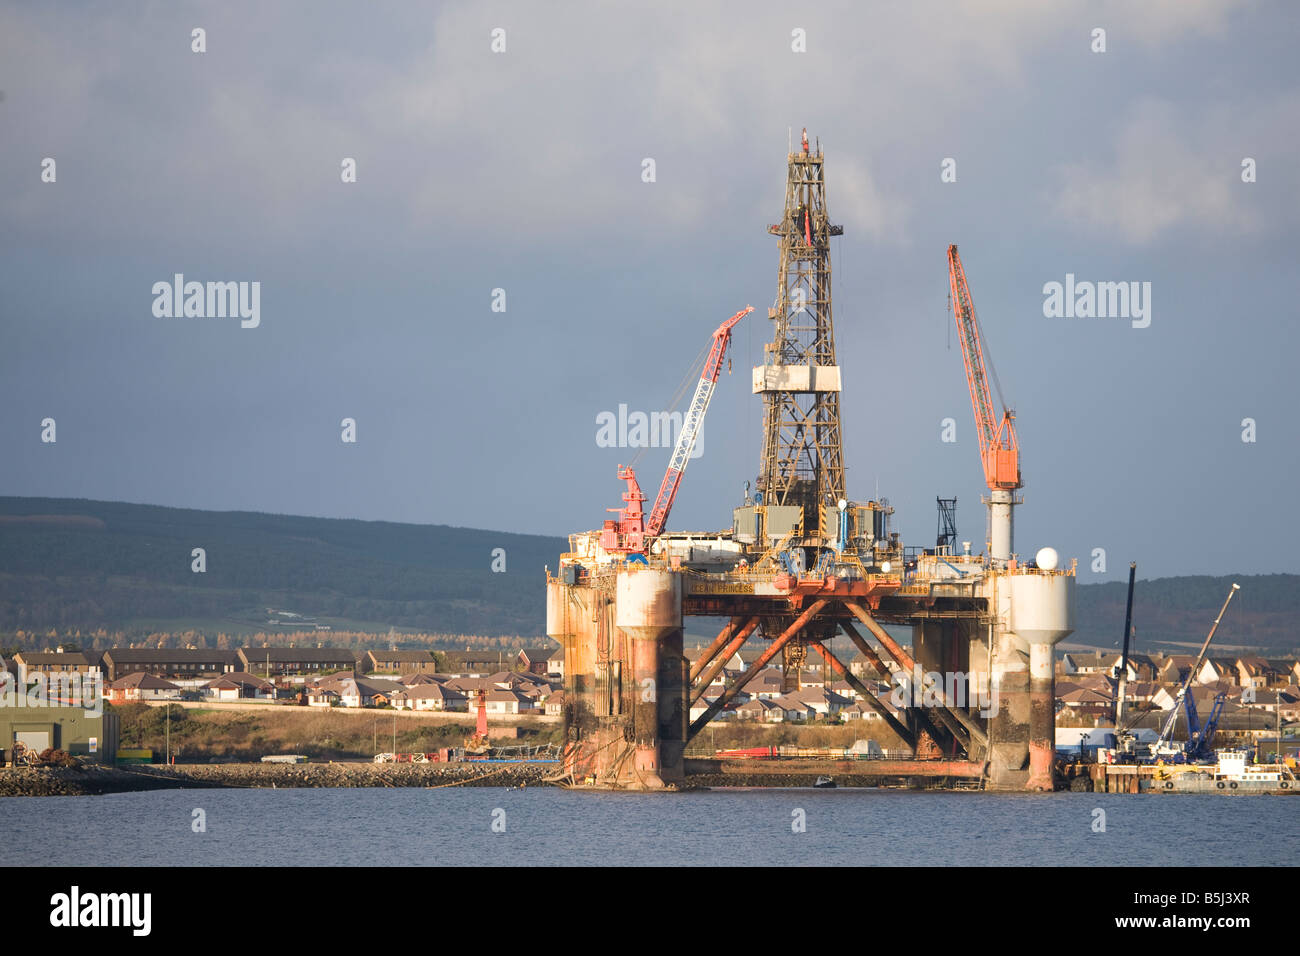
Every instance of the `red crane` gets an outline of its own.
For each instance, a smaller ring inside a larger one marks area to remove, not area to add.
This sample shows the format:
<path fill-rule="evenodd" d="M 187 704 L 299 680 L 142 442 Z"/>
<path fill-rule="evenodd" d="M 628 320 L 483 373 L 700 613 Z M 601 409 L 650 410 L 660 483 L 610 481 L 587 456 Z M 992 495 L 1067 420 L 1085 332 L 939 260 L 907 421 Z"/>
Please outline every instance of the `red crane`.
<path fill-rule="evenodd" d="M 988 383 L 988 374 L 984 356 L 983 337 L 956 245 L 949 245 L 948 254 L 952 301 L 972 403 L 986 481 L 990 489 L 1018 489 L 1022 487 L 1018 455 L 1018 442 L 1014 425 L 1015 413 L 1003 404 L 1001 418 L 995 415 Z"/>
<path fill-rule="evenodd" d="M 734 326 L 754 308 L 748 306 L 723 323 L 715 330 L 711 349 L 685 418 L 649 517 L 647 521 L 641 504 L 647 499 L 642 492 L 633 469 L 619 465 L 618 478 L 628 483 L 623 498 L 626 503 L 623 508 L 607 509 L 620 514 L 618 520 L 606 520 L 601 538 L 601 546 L 607 551 L 618 553 L 645 553 L 646 540 L 658 536 L 665 526 L 718 379 Z"/>
<path fill-rule="evenodd" d="M 1011 557 L 1012 541 L 1012 506 L 1016 504 L 1015 491 L 1022 487 L 1014 411 L 1007 408 L 998 389 L 1002 412 L 999 418 L 995 413 L 989 387 L 989 373 L 985 358 L 984 338 L 956 245 L 949 245 L 948 252 L 951 298 L 972 404 L 986 483 L 990 490 L 990 556 L 1001 561 Z"/>

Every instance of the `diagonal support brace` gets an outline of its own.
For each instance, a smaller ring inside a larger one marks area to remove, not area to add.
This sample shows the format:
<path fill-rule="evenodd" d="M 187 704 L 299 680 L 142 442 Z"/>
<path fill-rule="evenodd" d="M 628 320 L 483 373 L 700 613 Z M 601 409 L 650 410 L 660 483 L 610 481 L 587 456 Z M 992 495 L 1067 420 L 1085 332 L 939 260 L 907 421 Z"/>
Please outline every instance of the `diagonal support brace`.
<path fill-rule="evenodd" d="M 755 675 L 763 669 L 782 648 L 802 630 L 804 626 L 826 607 L 828 599 L 819 599 L 809 606 L 763 653 L 744 673 L 733 686 L 724 691 L 697 720 L 692 723 L 688 731 L 688 741 L 707 725 L 744 687 Z"/>

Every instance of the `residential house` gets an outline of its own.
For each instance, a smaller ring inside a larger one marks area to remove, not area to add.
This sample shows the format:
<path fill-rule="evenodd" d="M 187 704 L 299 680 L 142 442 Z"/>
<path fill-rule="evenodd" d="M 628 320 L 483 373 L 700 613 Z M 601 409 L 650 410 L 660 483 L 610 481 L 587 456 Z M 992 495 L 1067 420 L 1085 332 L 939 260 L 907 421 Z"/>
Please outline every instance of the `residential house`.
<path fill-rule="evenodd" d="M 72 674 L 87 675 L 96 669 L 86 655 L 80 652 L 67 652 L 60 650 L 51 652 L 23 650 L 14 655 L 13 662 L 17 669 L 18 682 L 20 686 L 30 685 L 40 674 L 48 681 L 52 676 L 65 677 Z"/>
<path fill-rule="evenodd" d="M 784 678 L 779 668 L 766 668 L 761 671 L 747 684 L 745 689 L 752 697 L 771 700 L 784 695 Z"/>
<path fill-rule="evenodd" d="M 1159 683 L 1166 684 L 1181 685 L 1187 678 L 1187 674 L 1197 659 L 1192 655 L 1183 655 L 1168 655 L 1161 660 L 1159 671 L 1156 678 Z"/>
<path fill-rule="evenodd" d="M 237 652 L 229 650 L 211 650 L 204 648 L 129 648 L 114 647 L 103 652 L 100 662 L 106 678 L 110 683 L 132 673 L 141 672 L 168 679 L 207 679 L 240 670 Z"/>
<path fill-rule="evenodd" d="M 392 693 L 391 701 L 393 708 L 419 711 L 462 712 L 467 711 L 467 699 L 465 694 L 437 683 L 430 683 L 406 687 Z"/>
<path fill-rule="evenodd" d="M 327 707 L 337 706 L 341 704 L 341 697 L 339 691 L 329 687 L 311 687 L 306 692 L 308 706 Z"/>
<path fill-rule="evenodd" d="M 840 709 L 838 714 L 839 718 L 846 721 L 853 720 L 882 720 L 881 715 L 869 704 L 859 701 L 847 705 Z M 885 699 L 880 698 L 890 712 L 897 716 L 896 710 Z"/>
<path fill-rule="evenodd" d="M 393 649 L 387 651 L 369 650 L 364 653 L 361 665 L 366 673 L 416 674 L 434 674 L 438 669 L 433 653 L 428 650 L 401 650 Z"/>
<path fill-rule="evenodd" d="M 1258 690 L 1266 688 L 1279 681 L 1282 675 L 1270 665 L 1268 661 L 1261 657 L 1251 655 L 1241 657 L 1236 660 L 1237 676 L 1237 683 L 1244 688 L 1249 687 Z"/>
<path fill-rule="evenodd" d="M 1279 658 L 1267 660 L 1268 667 L 1277 675 L 1277 682 L 1285 684 L 1300 685 L 1300 660 L 1290 660 Z"/>
<path fill-rule="evenodd" d="M 111 703 L 139 702 L 154 700 L 173 700 L 181 698 L 182 690 L 169 681 L 144 672 L 134 672 L 109 684 L 109 699 Z"/>
<path fill-rule="evenodd" d="M 336 692 L 341 706 L 354 708 L 365 707 L 384 706 L 395 692 L 406 690 L 404 686 L 393 681 L 378 678 L 362 677 L 349 673 L 321 678 L 313 685 L 318 689 L 328 689 Z M 312 694 L 308 691 L 309 701 Z"/>
<path fill-rule="evenodd" d="M 563 647 L 556 647 L 548 656 L 546 673 L 551 676 L 557 677 L 563 679 L 565 672 L 565 655 Z"/>
<path fill-rule="evenodd" d="M 484 676 L 506 670 L 508 661 L 513 655 L 501 651 L 481 652 L 467 650 L 463 652 L 457 651 L 443 651 L 446 672 L 454 675 L 475 677 Z"/>
<path fill-rule="evenodd" d="M 1117 667 L 1120 659 L 1120 655 L 1105 651 L 1086 652 L 1082 651 L 1071 651 L 1062 655 L 1062 660 L 1064 672 L 1069 675 L 1107 674 Z"/>
<path fill-rule="evenodd" d="M 840 680 L 832 683 L 829 687 L 829 691 L 849 701 L 856 701 L 859 695 L 855 687 L 846 681 Z"/>
<path fill-rule="evenodd" d="M 799 671 L 798 678 L 798 687 L 801 689 L 820 689 L 825 687 L 826 680 L 821 668 L 803 668 Z"/>
<path fill-rule="evenodd" d="M 408 673 L 397 678 L 397 682 L 407 687 L 411 687 L 429 684 L 443 684 L 449 679 L 447 675 L 443 675 L 432 673 Z"/>
<path fill-rule="evenodd" d="M 352 652 L 344 648 L 330 647 L 297 647 L 292 646 L 280 646 L 242 647 L 237 650 L 239 669 L 244 672 L 267 675 L 308 675 L 355 671 L 356 660 Z"/>
<path fill-rule="evenodd" d="M 478 676 L 462 676 L 447 678 L 445 685 L 472 695 L 480 690 L 489 691 L 495 689 L 512 690 L 531 695 L 543 695 L 551 689 L 551 682 L 533 675 L 507 671 L 499 671 L 494 673 Z"/>
<path fill-rule="evenodd" d="M 1154 681 L 1157 677 L 1159 662 L 1148 654 L 1136 653 L 1131 652 L 1129 656 L 1128 682 L 1141 681 Z M 1116 659 L 1116 666 L 1111 674 L 1112 677 L 1118 677 L 1119 664 L 1122 660 L 1122 655 Z"/>
<path fill-rule="evenodd" d="M 1242 705 L 1249 707 L 1252 712 L 1274 715 L 1280 710 L 1283 722 L 1300 718 L 1300 690 L 1293 686 L 1289 689 L 1256 689 L 1253 701 L 1248 699 L 1243 694 Z"/>
<path fill-rule="evenodd" d="M 693 723 L 705 714 L 716 698 L 712 698 L 707 696 L 702 696 L 691 705 L 689 715 L 689 720 Z M 717 719 L 723 715 L 719 714 L 713 719 Z"/>
<path fill-rule="evenodd" d="M 524 647 L 518 653 L 516 659 L 519 666 L 523 671 L 538 675 L 545 675 L 550 673 L 550 662 L 553 655 L 558 651 L 563 655 L 563 649 L 555 645 L 540 647 Z"/>
<path fill-rule="evenodd" d="M 1064 695 L 1080 691 L 1087 691 L 1113 700 L 1118 682 L 1102 673 L 1092 673 L 1081 675 L 1076 675 L 1056 681 L 1055 688 L 1056 696 L 1059 701 Z"/>
<path fill-rule="evenodd" d="M 495 686 L 485 692 L 485 711 L 490 715 L 515 715 L 532 712 L 536 709 L 533 699 L 515 690 Z M 477 716 L 479 705 L 479 699 L 477 694 L 467 696 L 467 710 L 472 715 Z"/>
<path fill-rule="evenodd" d="M 773 706 L 780 709 L 784 720 L 792 722 L 803 722 L 815 720 L 817 715 L 816 711 L 811 704 L 792 695 L 786 695 L 775 699 L 771 702 Z"/>
<path fill-rule="evenodd" d="M 274 699 L 276 689 L 272 683 L 254 675 L 242 672 L 231 672 L 214 679 L 206 684 L 205 691 L 207 695 L 219 701 L 233 701 L 243 699 Z"/>
<path fill-rule="evenodd" d="M 781 722 L 784 718 L 784 711 L 773 700 L 756 697 L 735 708 L 734 712 L 737 719 L 744 720 L 756 720 L 764 722 Z"/>
<path fill-rule="evenodd" d="M 1102 718 L 1110 716 L 1114 710 L 1114 700 L 1112 695 L 1090 688 L 1072 688 L 1056 695 L 1063 709 L 1067 709 L 1073 715 L 1084 717 L 1097 717 Z"/>
<path fill-rule="evenodd" d="M 1240 687 L 1241 677 L 1237 659 L 1231 658 L 1211 657 L 1204 661 L 1196 679 L 1197 683 L 1206 684 L 1228 681 Z"/>
<path fill-rule="evenodd" d="M 1104 676 L 1117 680 L 1123 659 L 1123 654 L 1112 651 L 1101 651 L 1091 652 L 1072 651 L 1062 654 L 1056 673 L 1067 677 Z M 1149 655 L 1130 652 L 1127 671 L 1129 681 L 1156 679 L 1159 663 Z"/>
<path fill-rule="evenodd" d="M 544 701 L 544 711 L 547 716 L 563 716 L 564 694 L 563 690 L 556 690 L 546 697 Z"/>
<path fill-rule="evenodd" d="M 847 665 L 850 672 L 859 678 L 868 679 L 878 679 L 887 678 L 889 674 L 880 674 L 875 666 L 874 662 L 859 652 L 849 660 Z"/>
<path fill-rule="evenodd" d="M 817 718 L 831 718 L 836 717 L 842 708 L 853 702 L 822 687 L 813 687 L 803 689 L 786 696 L 805 702 L 812 707 Z"/>

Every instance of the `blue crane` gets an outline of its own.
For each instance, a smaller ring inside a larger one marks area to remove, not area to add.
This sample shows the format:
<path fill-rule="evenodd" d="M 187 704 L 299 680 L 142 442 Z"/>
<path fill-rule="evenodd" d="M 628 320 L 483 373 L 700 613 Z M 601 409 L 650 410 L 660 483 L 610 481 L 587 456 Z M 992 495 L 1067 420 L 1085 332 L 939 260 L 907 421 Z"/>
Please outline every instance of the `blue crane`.
<path fill-rule="evenodd" d="M 1185 709 L 1188 721 L 1188 739 L 1179 756 L 1183 759 L 1207 759 L 1213 756 L 1211 746 L 1226 696 L 1221 693 L 1216 696 L 1210 716 L 1203 728 L 1199 725 L 1198 715 L 1190 687 L 1205 658 L 1209 645 L 1230 602 L 1240 586 L 1234 582 L 1229 593 L 1180 689 L 1151 751 L 1153 759 L 1162 756 L 1161 751 L 1169 749 L 1180 709 Z"/>

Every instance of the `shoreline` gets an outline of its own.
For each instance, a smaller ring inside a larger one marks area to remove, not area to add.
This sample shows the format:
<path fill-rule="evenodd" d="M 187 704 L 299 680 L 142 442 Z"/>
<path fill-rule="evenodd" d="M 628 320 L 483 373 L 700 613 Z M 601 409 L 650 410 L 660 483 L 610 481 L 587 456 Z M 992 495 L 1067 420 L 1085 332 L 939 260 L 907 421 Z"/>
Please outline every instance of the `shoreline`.
<path fill-rule="evenodd" d="M 465 762 L 449 764 L 382 764 L 360 763 L 286 764 L 211 764 L 141 765 L 129 767 L 35 768 L 16 767 L 0 769 L 0 797 L 47 796 L 88 796 L 169 789 L 390 788 L 396 787 L 481 786 L 510 787 L 545 785 L 545 779 L 559 770 L 555 764 L 483 764 Z"/>
<path fill-rule="evenodd" d="M 171 789 L 286 789 L 494 787 L 509 788 L 552 785 L 548 779 L 558 775 L 559 765 L 534 763 L 504 764 L 465 762 L 438 764 L 378 764 L 358 763 L 286 764 L 238 763 L 215 764 L 145 765 L 125 767 L 37 768 L 13 767 L 0 769 L 0 797 L 92 796 Z M 806 774 L 755 771 L 747 773 L 702 773 L 689 775 L 681 791 L 712 789 L 802 789 L 811 787 L 813 778 Z M 835 774 L 836 789 L 902 789 L 937 792 L 995 792 L 972 787 L 946 785 L 870 774 Z M 1268 790 L 1232 791 L 1232 795 L 1268 795 Z M 577 792 L 638 792 L 576 787 Z M 1281 791 L 1295 796 L 1298 790 Z M 1143 794 L 1167 791 L 1143 790 Z M 1064 787 L 1058 793 L 1077 788 Z"/>

